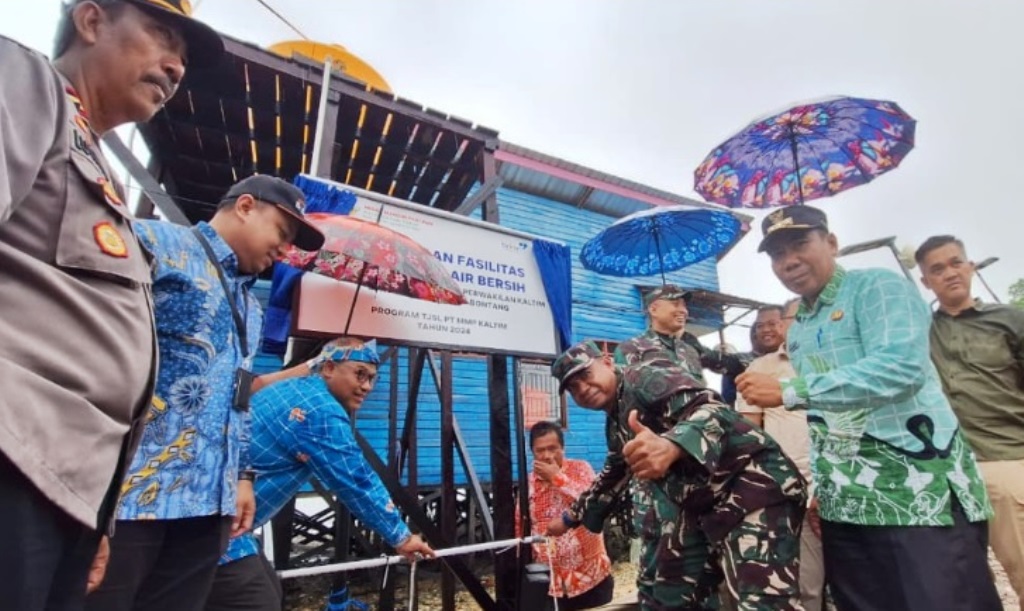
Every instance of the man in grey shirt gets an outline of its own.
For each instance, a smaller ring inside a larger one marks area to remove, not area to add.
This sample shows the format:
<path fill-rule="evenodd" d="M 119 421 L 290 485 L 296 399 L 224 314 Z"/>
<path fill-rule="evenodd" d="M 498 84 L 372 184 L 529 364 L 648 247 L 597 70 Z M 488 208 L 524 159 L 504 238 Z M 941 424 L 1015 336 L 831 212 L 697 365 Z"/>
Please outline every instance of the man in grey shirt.
<path fill-rule="evenodd" d="M 87 585 L 94 586 L 102 571 L 89 573 L 109 520 L 126 458 L 133 448 L 152 389 L 155 353 L 149 266 L 133 232 L 123 190 L 103 156 L 98 138 L 116 126 L 150 119 L 174 93 L 183 76 L 187 59 L 190 66 L 214 60 L 224 49 L 216 32 L 192 20 L 185 0 L 71 0 L 59 21 L 54 63 L 11 40 L 0 37 L 0 251 L 0 509 L 0 606 L 22 611 L 81 608 Z"/>

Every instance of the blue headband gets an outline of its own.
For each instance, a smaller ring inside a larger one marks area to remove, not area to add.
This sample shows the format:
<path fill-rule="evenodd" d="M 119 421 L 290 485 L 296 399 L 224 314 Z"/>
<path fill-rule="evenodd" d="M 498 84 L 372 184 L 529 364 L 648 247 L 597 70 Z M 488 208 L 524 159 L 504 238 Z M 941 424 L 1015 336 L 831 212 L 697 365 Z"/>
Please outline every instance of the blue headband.
<path fill-rule="evenodd" d="M 318 360 L 322 362 L 331 361 L 336 362 L 353 361 L 376 364 L 380 364 L 380 360 L 377 350 L 376 341 L 372 340 L 359 346 L 349 346 L 341 347 L 329 344 L 322 350 Z"/>

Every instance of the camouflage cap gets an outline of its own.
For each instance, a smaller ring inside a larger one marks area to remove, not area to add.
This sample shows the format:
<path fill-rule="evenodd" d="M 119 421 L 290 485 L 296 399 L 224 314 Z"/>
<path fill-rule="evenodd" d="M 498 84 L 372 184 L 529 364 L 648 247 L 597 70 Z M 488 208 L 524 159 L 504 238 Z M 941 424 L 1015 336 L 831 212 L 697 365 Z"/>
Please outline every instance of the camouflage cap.
<path fill-rule="evenodd" d="M 595 342 L 587 340 L 574 345 L 559 355 L 551 365 L 551 375 L 559 380 L 559 392 L 563 392 L 566 384 L 572 376 L 589 367 L 597 359 L 603 358 L 604 354 Z"/>
<path fill-rule="evenodd" d="M 644 307 L 647 308 L 655 301 L 660 299 L 667 300 L 673 300 L 682 299 L 688 302 L 691 295 L 691 291 L 686 291 L 680 287 L 675 285 L 668 284 L 655 288 L 644 295 Z"/>

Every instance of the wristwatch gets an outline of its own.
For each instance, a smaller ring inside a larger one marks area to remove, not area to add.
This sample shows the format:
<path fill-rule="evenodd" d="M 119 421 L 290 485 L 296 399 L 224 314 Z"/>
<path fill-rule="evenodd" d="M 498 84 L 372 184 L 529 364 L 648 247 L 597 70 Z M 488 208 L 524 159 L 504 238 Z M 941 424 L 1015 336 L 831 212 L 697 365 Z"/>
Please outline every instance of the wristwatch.
<path fill-rule="evenodd" d="M 257 476 L 256 471 L 251 469 L 241 470 L 238 477 L 239 481 L 249 481 L 254 482 Z"/>

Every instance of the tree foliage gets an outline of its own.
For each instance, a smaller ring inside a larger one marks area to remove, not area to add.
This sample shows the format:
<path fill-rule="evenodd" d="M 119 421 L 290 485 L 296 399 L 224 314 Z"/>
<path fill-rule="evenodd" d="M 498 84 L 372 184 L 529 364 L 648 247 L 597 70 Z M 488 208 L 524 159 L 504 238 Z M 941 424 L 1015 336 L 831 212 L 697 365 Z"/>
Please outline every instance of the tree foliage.
<path fill-rule="evenodd" d="M 1015 306 L 1024 309 L 1024 278 L 1022 278 L 1013 283 L 1009 288 L 1010 303 Z"/>

